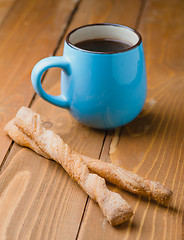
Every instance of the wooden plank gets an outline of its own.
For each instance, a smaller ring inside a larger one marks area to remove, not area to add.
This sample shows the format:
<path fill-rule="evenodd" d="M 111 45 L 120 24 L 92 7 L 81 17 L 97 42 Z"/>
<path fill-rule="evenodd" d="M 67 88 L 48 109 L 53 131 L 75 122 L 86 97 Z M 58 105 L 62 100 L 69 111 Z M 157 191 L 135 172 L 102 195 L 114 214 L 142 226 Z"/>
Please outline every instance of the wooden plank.
<path fill-rule="evenodd" d="M 16 1 L 17 0 L 0 0 L 0 25 L 1 25 L 3 21 L 7 18 L 8 13 L 10 12 L 14 5 Z"/>
<path fill-rule="evenodd" d="M 56 163 L 50 162 L 40 157 L 28 150 L 21 150 L 15 143 L 7 159 L 7 164 L 0 179 L 0 181 L 5 181 L 4 186 L 0 191 L 3 197 L 2 210 L 6 201 L 11 203 L 16 202 L 16 212 L 10 207 L 6 207 L 6 214 L 4 214 L 1 221 L 4 223 L 0 230 L 0 233 L 8 233 L 10 238 L 13 231 L 18 240 L 21 235 L 21 239 L 27 239 L 30 235 L 30 239 L 67 239 L 71 240 L 76 238 L 83 212 L 86 204 L 87 196 L 69 177 L 65 177 L 63 170 Z M 44 116 L 45 116 L 45 125 L 56 132 L 75 150 L 88 156 L 98 158 L 101 150 L 105 132 L 91 129 L 80 124 L 70 116 L 69 112 L 51 105 L 37 97 L 33 103 L 32 108 Z M 69 30 L 79 25 L 95 22 L 116 22 L 133 26 L 136 20 L 132 17 L 137 15 L 142 2 L 133 0 L 128 2 L 119 0 L 113 1 L 84 0 L 80 3 L 79 8 L 72 21 Z M 58 92 L 59 86 L 60 71 L 53 70 L 49 70 L 44 79 L 43 88 L 54 95 Z M 29 174 L 29 182 L 26 186 L 22 186 L 22 197 L 18 198 L 18 188 L 12 197 L 11 193 L 12 189 L 16 189 L 16 184 L 22 184 L 21 179 L 27 178 Z M 57 52 L 60 55 L 62 51 L 63 42 Z M 44 190 L 45 194 L 41 191 L 39 186 L 44 186 Z M 21 215 L 20 224 L 16 219 Z M 136 8 L 131 8 L 133 3 Z M 31 196 L 30 201 L 27 196 Z M 28 208 L 24 211 L 24 206 Z M 94 217 L 92 213 L 91 219 Z M 35 197 L 38 202 L 35 202 Z M 38 209 L 38 212 L 33 209 Z"/>
<path fill-rule="evenodd" d="M 0 187 L 1 196 L 0 201 L 0 212 L 1 216 L 0 221 L 0 233 L 1 239 L 67 239 L 63 236 L 67 236 L 70 239 L 74 239 L 73 234 L 73 227 L 75 227 L 76 217 L 81 214 L 80 202 L 80 198 L 86 194 L 82 191 L 79 191 L 79 187 L 76 183 L 72 183 L 74 187 L 70 188 L 71 184 L 66 172 L 57 164 L 38 156 L 30 150 L 26 149 L 21 149 L 18 154 L 15 155 L 8 168 L 0 177 L 1 186 Z M 66 228 L 64 223 L 70 224 L 72 228 Z M 73 207 L 70 206 L 75 204 L 75 211 L 73 211 Z M 77 190 L 78 194 L 75 194 Z"/>
<path fill-rule="evenodd" d="M 184 30 L 183 26 L 184 18 L 184 2 L 179 0 L 161 1 L 151 0 L 146 2 L 146 6 L 141 21 L 139 29 L 143 37 L 147 67 L 148 79 L 148 94 L 146 103 L 142 112 L 134 121 L 121 129 L 121 136 L 115 153 L 109 156 L 109 148 L 112 137 L 110 133 L 106 139 L 101 159 L 113 162 L 118 165 L 148 178 L 159 181 L 163 183 L 174 191 L 173 201 L 170 208 L 165 208 L 154 203 L 125 192 L 113 187 L 113 189 L 121 194 L 130 204 L 134 210 L 135 214 L 131 221 L 115 228 L 110 227 L 107 223 L 94 202 L 90 201 L 81 228 L 79 239 L 131 239 L 135 240 L 146 239 L 160 239 L 164 240 L 169 239 L 182 239 L 182 225 L 183 207 L 184 189 L 183 185 L 184 181 L 184 145 L 183 147 L 184 139 L 183 135 L 184 129 L 184 112 L 183 108 L 184 102 L 183 94 L 184 88 L 184 71 L 183 66 L 184 44 L 183 46 Z M 95 216 L 91 221 L 91 215 Z"/>
<path fill-rule="evenodd" d="M 0 91 L 0 140 L 1 144 L 0 153 L 0 164 L 10 144 L 10 140 L 3 132 L 3 128 L 6 122 L 13 117 L 20 106 L 24 105 L 28 106 L 34 92 L 31 85 L 30 76 L 31 71 L 35 63 L 40 59 L 53 53 L 65 29 L 72 12 L 78 1 L 66 0 L 61 1 L 59 0 L 54 1 L 50 0 L 46 1 L 42 0 L 19 0 L 15 5 L 13 9 L 3 23 L 0 30 L 0 70 L 1 74 L 0 83 L 1 88 Z"/>

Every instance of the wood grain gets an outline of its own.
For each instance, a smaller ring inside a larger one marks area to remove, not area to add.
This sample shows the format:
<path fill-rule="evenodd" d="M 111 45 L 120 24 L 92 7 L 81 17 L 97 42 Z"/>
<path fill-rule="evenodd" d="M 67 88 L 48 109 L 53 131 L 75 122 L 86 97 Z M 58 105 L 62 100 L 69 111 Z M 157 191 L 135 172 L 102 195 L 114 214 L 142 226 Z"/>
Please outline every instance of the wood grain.
<path fill-rule="evenodd" d="M 121 129 L 121 136 L 115 153 L 110 156 L 110 159 L 108 154 L 112 133 L 107 136 L 101 158 L 103 160 L 107 160 L 139 174 L 163 183 L 174 191 L 173 201 L 170 208 L 165 208 L 141 198 L 139 198 L 113 187 L 114 190 L 119 192 L 130 204 L 134 210 L 135 214 L 130 222 L 116 228 L 110 228 L 107 223 L 99 212 L 96 205 L 91 201 L 88 205 L 81 228 L 79 239 L 99 239 L 132 239 L 136 240 L 145 239 L 163 239 L 182 239 L 182 229 L 183 207 L 184 189 L 183 185 L 184 179 L 184 138 L 183 134 L 184 130 L 184 112 L 183 108 L 184 102 L 183 94 L 184 88 L 184 60 L 183 62 L 184 48 L 183 42 L 184 34 L 184 30 L 183 26 L 184 18 L 184 2 L 177 0 L 164 1 L 151 0 L 147 2 L 141 20 L 139 30 L 142 34 L 147 66 L 148 84 L 148 94 L 146 103 L 142 112 L 134 121 Z M 91 222 L 91 214 L 99 220 Z"/>
<path fill-rule="evenodd" d="M 7 16 L 11 11 L 13 7 L 16 2 L 16 0 L 0 0 L 0 27 L 4 20 L 7 19 Z"/>
<path fill-rule="evenodd" d="M 82 207 L 79 200 L 86 195 L 74 181 L 71 189 L 71 181 L 66 172 L 56 163 L 45 159 L 39 156 L 30 150 L 26 149 L 21 149 L 12 160 L 8 168 L 4 171 L 0 177 L 1 186 L 0 187 L 0 212 L 1 216 L 0 221 L 0 235 L 2 240 L 7 239 L 67 239 L 74 239 L 76 234 L 75 230 L 73 228 L 76 228 L 76 216 L 82 215 Z M 71 228 L 66 228 L 66 223 L 70 224 Z M 75 208 L 70 206 L 75 205 Z"/>
<path fill-rule="evenodd" d="M 32 185 L 44 184 L 47 195 L 37 195 L 38 190 L 37 186 L 30 191 L 29 189 L 21 194 L 26 197 L 21 200 L 16 198 L 17 192 L 14 199 L 8 201 L 17 201 L 17 214 L 23 216 L 20 223 L 16 223 L 18 215 L 14 215 L 11 209 L 7 216 L 11 216 L 2 227 L 2 231 L 10 233 L 9 240 L 13 231 L 16 233 L 16 239 L 21 236 L 23 238 L 29 237 L 35 239 L 43 239 L 75 239 L 78 231 L 87 199 L 87 195 L 68 177 L 63 177 L 63 171 L 60 166 L 60 172 L 55 177 L 55 171 L 53 174 L 53 168 L 58 170 L 58 165 L 51 162 L 51 169 L 47 159 L 45 164 L 40 162 L 44 159 L 39 157 L 37 158 L 35 154 L 28 150 L 24 150 L 20 151 L 20 147 L 15 144 L 11 150 L 6 162 L 3 171 L 4 179 L 10 176 L 6 187 L 2 188 L 1 192 L 11 188 L 11 183 L 17 184 L 16 181 L 20 181 L 19 178 L 14 181 L 14 177 L 8 171 L 14 171 L 15 176 L 22 176 L 24 169 L 29 172 L 30 178 L 29 180 Z M 87 156 L 98 158 L 100 154 L 105 132 L 91 129 L 80 124 L 72 118 L 68 111 L 59 108 L 51 105 L 37 96 L 32 105 L 32 108 L 45 117 L 45 125 L 57 133 L 75 150 Z M 80 4 L 78 9 L 69 27 L 68 31 L 80 25 L 96 22 L 115 22 L 125 24 L 131 26 L 135 24 L 136 20 L 135 16 L 138 16 L 139 9 L 141 5 L 140 1 L 132 0 L 128 2 L 119 0 L 111 1 L 83 0 Z M 59 90 L 59 85 L 60 71 L 55 70 L 49 70 L 43 82 L 43 86 L 46 91 L 53 94 L 57 94 Z M 29 211 L 25 213 L 19 206 L 20 200 L 22 205 L 26 205 Z M 63 46 L 63 41 L 56 54 L 61 55 Z M 50 208 L 50 202 L 54 202 L 55 197 L 59 203 L 53 204 Z M 36 206 L 31 202 L 36 198 L 38 202 Z M 42 178 L 42 172 L 46 168 L 45 178 Z M 49 220 L 49 216 L 54 216 L 54 213 L 59 215 Z M 20 170 L 16 170 L 16 166 L 19 161 Z M 51 182 L 56 182 L 55 186 L 50 187 Z M 31 195 L 31 200 L 27 202 L 26 198 Z M 36 169 L 41 169 L 41 177 Z M 11 229 L 9 227 L 10 222 L 14 223 Z M 90 217 L 91 222 L 94 217 L 93 213 Z M 59 201 L 61 197 L 66 200 Z M 37 213 L 33 208 L 39 209 Z M 135 8 L 131 8 L 132 4 L 134 4 Z M 97 211 L 101 211 L 97 205 Z M 6 214 L 2 217 L 6 219 Z M 103 9 L 104 15 L 101 14 Z M 31 174 L 36 171 L 35 175 Z M 33 160 L 33 167 L 31 163 Z M 45 167 L 42 168 L 40 164 Z M 29 188 L 22 186 L 26 189 Z"/>
<path fill-rule="evenodd" d="M 6 21 L 3 22 L 0 29 L 0 70 L 1 74 L 0 83 L 1 87 L 0 92 L 0 139 L 1 143 L 0 154 L 0 164 L 10 144 L 10 139 L 3 134 L 3 128 L 6 122 L 13 117 L 20 106 L 24 105 L 28 106 L 30 102 L 34 92 L 31 85 L 30 76 L 31 71 L 35 63 L 42 58 L 52 54 L 57 46 L 59 40 L 63 33 L 74 8 L 78 1 L 68 0 L 62 0 L 64 1 L 56 0 L 54 1 L 50 0 L 46 1 L 42 0 L 18 0 L 12 10 L 8 15 Z"/>

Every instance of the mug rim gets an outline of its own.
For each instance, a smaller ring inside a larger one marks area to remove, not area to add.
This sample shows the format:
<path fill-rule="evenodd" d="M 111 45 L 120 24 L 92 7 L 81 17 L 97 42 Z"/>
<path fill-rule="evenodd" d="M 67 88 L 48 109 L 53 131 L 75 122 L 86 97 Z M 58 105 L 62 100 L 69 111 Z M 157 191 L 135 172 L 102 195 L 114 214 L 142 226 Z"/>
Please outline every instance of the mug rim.
<path fill-rule="evenodd" d="M 128 26 L 112 23 L 95 23 L 93 24 L 89 24 L 78 27 L 69 32 L 66 37 L 66 43 L 71 47 L 77 50 L 79 50 L 83 52 L 89 53 L 102 54 L 115 54 L 129 51 L 139 46 L 142 42 L 142 38 L 139 32 L 132 28 Z M 71 34 L 80 29 L 83 28 L 91 26 L 98 26 L 96 25 L 100 26 L 99 25 L 103 26 L 105 25 L 114 26 L 118 27 L 125 28 L 135 33 L 138 37 L 138 42 L 132 46 L 126 49 L 118 51 L 112 52 L 105 52 L 91 51 L 80 48 L 71 43 L 71 41 L 69 39 L 71 35 Z"/>

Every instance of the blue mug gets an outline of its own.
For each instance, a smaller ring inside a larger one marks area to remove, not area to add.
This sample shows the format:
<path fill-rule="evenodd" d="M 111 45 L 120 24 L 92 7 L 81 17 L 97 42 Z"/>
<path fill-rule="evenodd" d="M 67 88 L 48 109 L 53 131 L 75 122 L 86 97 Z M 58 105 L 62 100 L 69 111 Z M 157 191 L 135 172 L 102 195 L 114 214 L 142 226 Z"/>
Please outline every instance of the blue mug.
<path fill-rule="evenodd" d="M 72 31 L 67 35 L 65 43 L 63 56 L 54 56 L 43 59 L 37 63 L 33 69 L 31 77 L 33 86 L 38 95 L 50 103 L 63 108 L 67 108 L 78 121 L 90 127 L 104 129 L 110 129 L 127 124 L 135 118 L 141 111 L 145 102 L 147 89 L 146 69 L 141 35 L 136 31 L 128 27 L 115 24 L 101 23 L 82 26 Z M 116 52 L 98 52 L 86 50 L 75 46 L 76 43 L 87 40 L 101 38 L 122 41 L 130 44 L 130 48 Z M 61 80 L 61 95 L 55 96 L 46 93 L 43 89 L 41 83 L 41 76 L 46 70 L 53 67 L 58 67 L 62 69 Z"/>

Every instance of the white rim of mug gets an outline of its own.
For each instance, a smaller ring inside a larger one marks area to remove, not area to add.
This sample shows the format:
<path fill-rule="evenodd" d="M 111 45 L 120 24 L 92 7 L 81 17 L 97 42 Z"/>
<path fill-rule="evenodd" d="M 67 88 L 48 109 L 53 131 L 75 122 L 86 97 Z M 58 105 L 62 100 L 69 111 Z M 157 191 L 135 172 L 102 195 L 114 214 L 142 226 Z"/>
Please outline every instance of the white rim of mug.
<path fill-rule="evenodd" d="M 102 54 L 113 54 L 125 52 L 129 51 L 139 46 L 142 42 L 142 38 L 139 32 L 134 29 L 124 25 L 109 23 L 96 23 L 94 24 L 90 24 L 81 26 L 77 28 L 76 28 L 70 32 L 68 34 L 66 37 L 66 43 L 71 47 L 77 50 L 78 50 L 89 53 Z M 118 27 L 125 28 L 133 32 L 137 35 L 139 40 L 138 41 L 136 44 L 126 49 L 120 51 L 110 52 L 91 51 L 80 48 L 71 43 L 69 39 L 71 34 L 80 29 L 83 28 L 91 26 L 97 26 L 95 25 L 99 25 L 103 26 L 106 25 L 114 26 Z"/>

